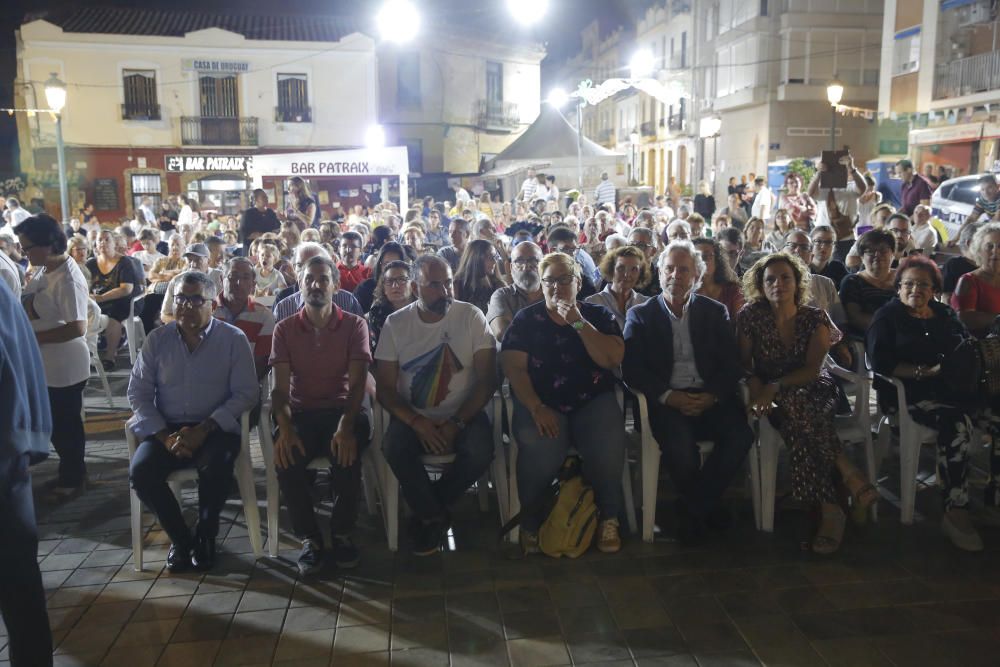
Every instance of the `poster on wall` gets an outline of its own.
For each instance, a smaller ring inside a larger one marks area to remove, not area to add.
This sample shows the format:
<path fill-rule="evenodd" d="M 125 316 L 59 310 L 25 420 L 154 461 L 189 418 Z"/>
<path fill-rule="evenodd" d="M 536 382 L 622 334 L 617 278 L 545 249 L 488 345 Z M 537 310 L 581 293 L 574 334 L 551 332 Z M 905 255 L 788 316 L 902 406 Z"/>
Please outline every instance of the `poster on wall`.
<path fill-rule="evenodd" d="M 118 183 L 116 179 L 110 178 L 94 179 L 94 189 L 93 202 L 96 210 L 100 211 L 119 210 Z"/>

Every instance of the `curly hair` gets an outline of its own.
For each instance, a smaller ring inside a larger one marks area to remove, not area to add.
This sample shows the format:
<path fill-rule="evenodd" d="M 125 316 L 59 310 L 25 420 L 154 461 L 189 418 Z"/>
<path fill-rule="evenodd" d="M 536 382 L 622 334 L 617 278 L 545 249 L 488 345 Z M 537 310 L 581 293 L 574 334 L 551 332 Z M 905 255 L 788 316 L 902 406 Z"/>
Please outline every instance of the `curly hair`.
<path fill-rule="evenodd" d="M 636 285 L 637 288 L 643 288 L 650 282 L 652 275 L 649 262 L 646 258 L 644 253 L 635 246 L 624 246 L 616 248 L 605 254 L 600 263 L 599 268 L 602 277 L 609 283 L 613 282 L 614 271 L 618 258 L 636 258 L 639 262 L 639 276 Z"/>
<path fill-rule="evenodd" d="M 943 287 L 943 279 L 941 271 L 935 263 L 930 259 L 921 255 L 910 255 L 902 260 L 897 268 L 894 283 L 894 288 L 898 292 L 900 288 L 903 274 L 908 270 L 920 270 L 926 273 L 931 281 L 933 290 L 935 294 L 941 294 Z M 1000 231 L 1000 225 L 998 225 L 998 231 Z"/>
<path fill-rule="evenodd" d="M 986 237 L 992 234 L 1000 233 L 1000 222 L 988 222 L 977 229 L 972 239 L 970 246 L 970 250 L 972 257 L 978 264 L 979 260 L 979 256 L 986 241 Z"/>
<path fill-rule="evenodd" d="M 693 245 L 697 248 L 700 246 L 711 246 L 715 268 L 712 278 L 713 282 L 719 285 L 734 284 L 739 285 L 740 281 L 734 270 L 723 256 L 720 244 L 715 239 L 704 237 L 700 237 L 692 240 Z"/>
<path fill-rule="evenodd" d="M 789 265 L 792 270 L 796 283 L 795 302 L 798 307 L 804 305 L 809 301 L 810 271 L 798 256 L 783 252 L 778 252 L 767 255 L 756 262 L 744 275 L 742 280 L 744 295 L 748 303 L 757 302 L 766 300 L 763 283 L 765 270 L 776 263 L 783 262 Z"/>

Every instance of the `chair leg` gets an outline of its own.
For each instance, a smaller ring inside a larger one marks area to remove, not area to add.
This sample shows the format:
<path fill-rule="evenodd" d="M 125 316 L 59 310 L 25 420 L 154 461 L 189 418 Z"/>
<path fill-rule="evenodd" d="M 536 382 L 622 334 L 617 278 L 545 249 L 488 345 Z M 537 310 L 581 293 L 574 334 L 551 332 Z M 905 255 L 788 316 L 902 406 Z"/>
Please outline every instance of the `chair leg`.
<path fill-rule="evenodd" d="M 113 409 L 114 407 L 112 398 L 113 396 L 106 373 L 100 359 L 95 356 L 92 356 L 92 364 L 94 365 L 103 389 L 109 409 Z"/>
<path fill-rule="evenodd" d="M 236 461 L 235 471 L 241 498 L 249 537 L 255 558 L 260 558 L 262 554 L 259 508 L 257 504 L 256 493 L 252 466 L 248 452 L 245 447 Z"/>
<path fill-rule="evenodd" d="M 143 543 L 142 520 L 142 508 L 141 503 L 135 492 L 130 490 L 130 516 L 132 539 L 134 571 L 143 571 Z"/>
<path fill-rule="evenodd" d="M 362 479 L 363 491 L 367 508 L 369 515 L 374 515 L 378 512 L 377 501 L 377 495 L 375 478 L 372 472 L 371 465 L 367 459 L 362 461 Z"/>
<path fill-rule="evenodd" d="M 642 539 L 646 542 L 653 543 L 654 537 L 659 471 L 661 457 L 659 448 L 654 442 L 652 447 L 643 446 L 641 461 L 642 487 L 642 508 L 643 516 Z M 651 437 L 644 434 L 644 438 Z"/>
<path fill-rule="evenodd" d="M 480 511 L 485 513 L 489 511 L 489 473 L 487 472 L 481 477 L 477 483 L 477 493 Z"/>
<path fill-rule="evenodd" d="M 878 469 L 876 465 L 875 449 L 870 429 L 866 433 L 866 438 L 864 443 L 868 476 L 870 484 L 878 490 Z M 878 516 L 878 500 L 871 506 L 871 516 L 873 522 L 877 522 Z"/>
<path fill-rule="evenodd" d="M 623 468 L 623 478 L 622 483 L 624 496 L 626 517 L 630 533 L 635 534 L 638 530 L 637 519 L 636 515 L 630 464 L 626 454 L 626 459 Z"/>
<path fill-rule="evenodd" d="M 258 426 L 258 436 L 260 441 L 266 481 L 267 529 L 268 552 L 271 557 L 277 557 L 280 549 L 279 515 L 280 511 L 280 496 L 276 472 L 273 458 L 273 445 L 270 432 L 264 420 L 265 415 L 261 414 L 261 422 Z"/>
<path fill-rule="evenodd" d="M 508 487 L 509 491 L 509 508 L 508 512 L 511 519 L 519 514 L 521 510 L 516 474 L 518 450 L 517 444 L 512 435 L 511 436 L 509 447 Z M 519 543 L 519 526 L 515 526 L 509 533 L 509 538 L 511 542 L 515 544 Z"/>
<path fill-rule="evenodd" d="M 915 508 L 916 478 L 919 466 L 920 441 L 913 432 L 905 425 L 901 425 L 900 430 L 901 520 L 902 524 L 909 525 L 913 523 Z"/>

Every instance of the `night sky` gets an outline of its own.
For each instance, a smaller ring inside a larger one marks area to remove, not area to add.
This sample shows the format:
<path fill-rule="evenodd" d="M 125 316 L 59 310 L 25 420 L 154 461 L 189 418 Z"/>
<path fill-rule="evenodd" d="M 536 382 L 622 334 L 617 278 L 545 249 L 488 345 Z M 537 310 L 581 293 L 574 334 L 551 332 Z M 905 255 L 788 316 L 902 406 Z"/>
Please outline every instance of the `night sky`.
<path fill-rule="evenodd" d="M 364 20 L 373 16 L 381 3 L 376 0 L 179 0 L 147 0 L 143 2 L 71 0 L 0 0 L 0 106 L 11 106 L 13 99 L 12 87 L 16 69 L 14 32 L 26 14 L 67 7 L 96 6 L 140 7 L 234 13 L 238 12 L 268 14 L 283 13 L 311 14 L 353 14 Z M 527 36 L 546 44 L 549 55 L 543 65 L 543 86 L 545 72 L 574 54 L 579 48 L 579 33 L 582 28 L 595 18 L 599 19 L 604 30 L 609 31 L 618 25 L 630 25 L 633 16 L 640 14 L 654 0 L 550 0 L 549 13 L 536 29 Z M 427 21 L 443 26 L 442 40 L 470 25 L 499 26 L 503 29 L 519 30 L 511 20 L 502 0 L 475 1 L 461 0 L 416 0 L 428 17 Z M 13 119 L 0 113 L 0 177 L 16 172 L 17 158 L 16 126 Z"/>

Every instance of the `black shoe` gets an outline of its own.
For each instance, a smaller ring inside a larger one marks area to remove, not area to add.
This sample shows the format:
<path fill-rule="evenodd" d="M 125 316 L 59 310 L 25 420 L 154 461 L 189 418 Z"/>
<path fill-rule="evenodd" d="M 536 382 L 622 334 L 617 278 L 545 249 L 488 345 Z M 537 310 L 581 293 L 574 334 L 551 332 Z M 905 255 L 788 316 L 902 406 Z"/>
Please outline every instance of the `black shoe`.
<path fill-rule="evenodd" d="M 302 541 L 302 548 L 297 563 L 298 569 L 301 576 L 306 577 L 312 575 L 322 567 L 323 553 L 321 542 L 310 539 L 306 539 Z"/>
<path fill-rule="evenodd" d="M 214 537 L 209 538 L 199 535 L 196 540 L 196 544 L 191 557 L 191 563 L 194 568 L 199 571 L 209 571 L 214 567 L 216 550 L 216 541 Z"/>
<path fill-rule="evenodd" d="M 332 535 L 332 558 L 337 567 L 341 569 L 351 569 L 357 567 L 360 561 L 359 549 L 355 546 L 349 536 L 344 536 Z"/>
<path fill-rule="evenodd" d="M 450 521 L 446 518 L 436 518 L 429 522 L 419 521 L 414 536 L 413 554 L 419 556 L 427 556 L 432 555 L 438 552 L 450 526 Z"/>
<path fill-rule="evenodd" d="M 732 514 L 725 506 L 718 505 L 709 512 L 704 521 L 705 525 L 709 528 L 715 531 L 722 532 L 727 531 L 731 526 L 733 522 Z"/>
<path fill-rule="evenodd" d="M 191 570 L 192 566 L 192 551 L 190 547 L 179 546 L 175 544 L 171 544 L 166 559 L 166 568 L 172 573 L 182 573 Z"/>

